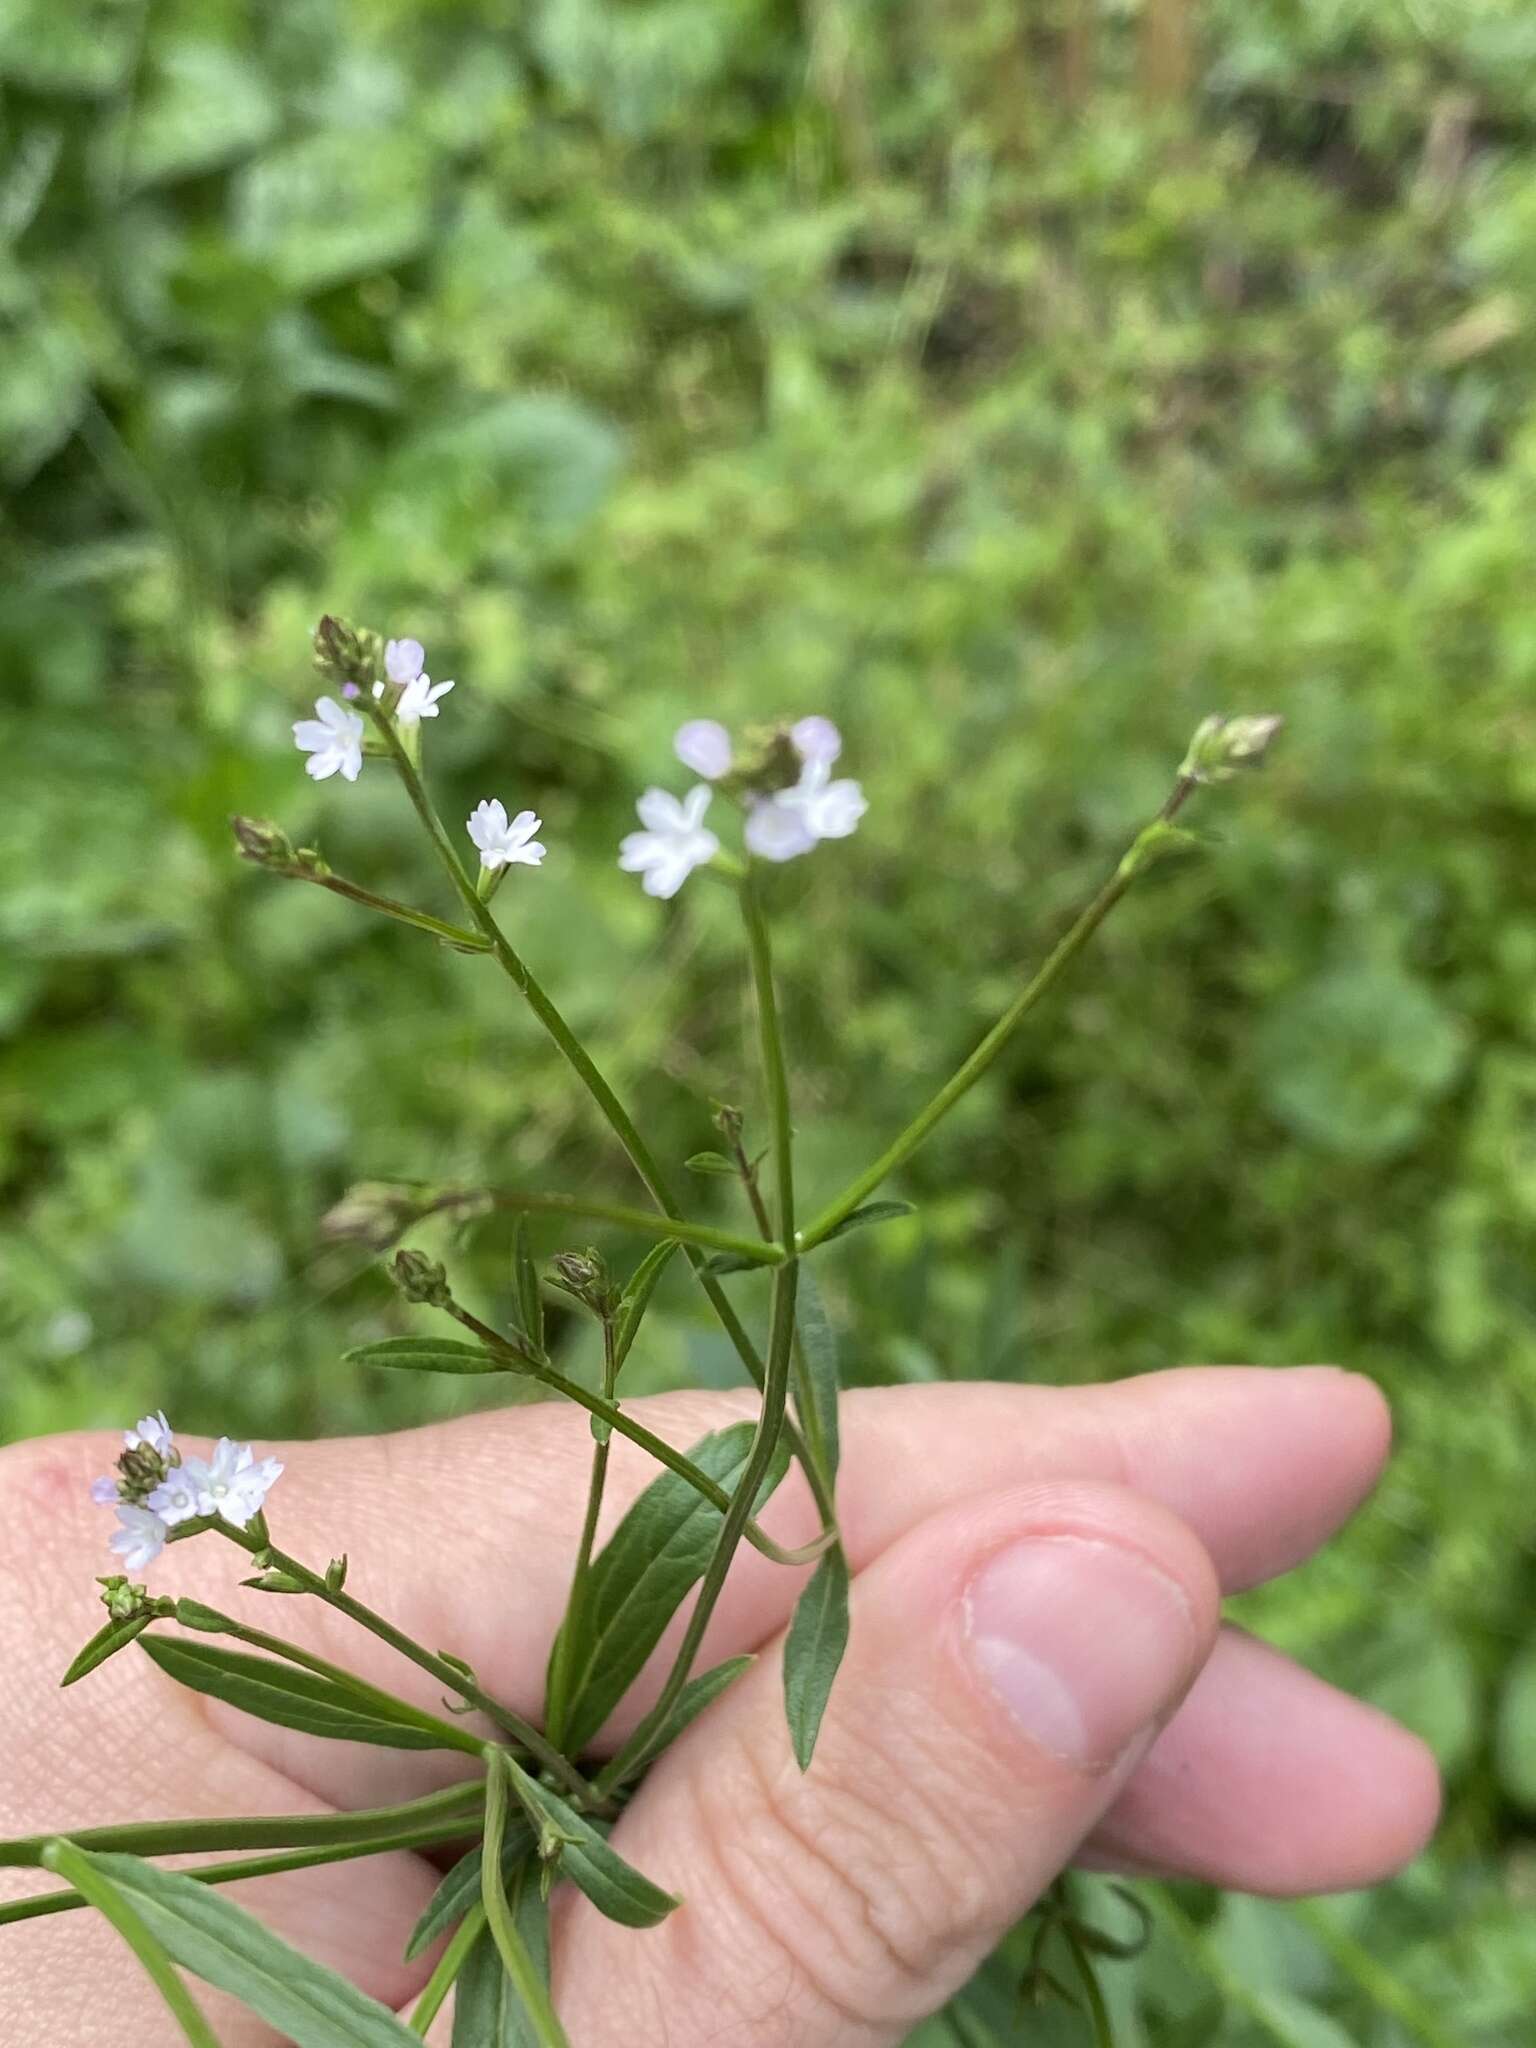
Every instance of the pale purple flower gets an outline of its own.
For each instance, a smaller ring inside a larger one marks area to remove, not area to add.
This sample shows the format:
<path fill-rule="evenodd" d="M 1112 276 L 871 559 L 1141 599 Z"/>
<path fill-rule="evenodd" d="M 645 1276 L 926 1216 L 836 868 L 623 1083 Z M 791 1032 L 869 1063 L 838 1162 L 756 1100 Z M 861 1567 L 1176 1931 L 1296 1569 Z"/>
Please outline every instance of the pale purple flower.
<path fill-rule="evenodd" d="M 189 1460 L 169 1470 L 164 1479 L 148 1496 L 145 1504 L 169 1527 L 194 1518 L 202 1512 L 199 1503 L 199 1482 L 192 1469 L 199 1461 Z"/>
<path fill-rule="evenodd" d="M 124 1445 L 129 1451 L 144 1446 L 167 1460 L 174 1450 L 174 1434 L 162 1410 L 140 1419 L 133 1428 L 124 1432 Z"/>
<path fill-rule="evenodd" d="M 90 1498 L 94 1504 L 105 1506 L 114 1506 L 118 1504 L 120 1497 L 118 1480 L 113 1475 L 105 1475 L 92 1482 L 90 1489 Z"/>
<path fill-rule="evenodd" d="M 221 1437 L 209 1459 L 186 1458 L 181 1470 L 195 1494 L 195 1514 L 205 1516 L 218 1516 L 236 1528 L 244 1528 L 262 1509 L 267 1495 L 284 1469 L 280 1461 L 268 1457 L 257 1462 L 251 1446 Z"/>
<path fill-rule="evenodd" d="M 800 816 L 813 841 L 850 837 L 868 808 L 859 782 L 849 779 L 831 780 L 831 758 L 808 757 L 800 781 L 794 788 L 777 793 L 775 804 Z"/>
<path fill-rule="evenodd" d="M 110 1550 L 122 1559 L 125 1569 L 132 1572 L 143 1570 L 157 1559 L 165 1547 L 168 1531 L 166 1523 L 148 1508 L 125 1504 L 118 1506 L 116 1512 L 120 1527 L 110 1540 Z"/>
<path fill-rule="evenodd" d="M 387 640 L 385 650 L 385 669 L 389 681 L 398 685 L 409 685 L 422 676 L 426 652 L 421 642 L 408 638 Z"/>
<path fill-rule="evenodd" d="M 802 760 L 808 763 L 818 762 L 830 766 L 838 757 L 843 746 L 839 729 L 828 719 L 819 715 L 802 718 L 791 729 L 791 741 Z"/>
<path fill-rule="evenodd" d="M 711 860 L 719 850 L 719 840 L 701 823 L 711 801 L 712 790 L 700 783 L 681 801 L 662 789 L 648 789 L 637 802 L 637 811 L 644 830 L 627 835 L 621 843 L 619 864 L 623 871 L 642 874 L 644 891 L 655 898 L 669 899 L 675 895 L 694 868 Z"/>
<path fill-rule="evenodd" d="M 306 771 L 317 782 L 339 772 L 349 782 L 356 780 L 362 768 L 362 745 L 365 727 L 363 718 L 325 695 L 316 701 L 316 719 L 295 721 L 293 732 L 296 746 L 310 757 L 305 763 Z"/>
<path fill-rule="evenodd" d="M 681 763 L 706 781 L 714 782 L 730 772 L 733 757 L 731 737 L 725 727 L 714 720 L 699 719 L 686 722 L 674 736 L 674 750 Z"/>
<path fill-rule="evenodd" d="M 782 803 L 783 791 L 774 796 L 749 798 L 749 807 L 744 828 L 744 838 L 749 851 L 760 858 L 776 862 L 784 862 L 809 852 L 818 843 L 802 814 Z"/>
<path fill-rule="evenodd" d="M 510 864 L 541 865 L 547 848 L 533 836 L 541 829 L 541 819 L 531 810 L 523 810 L 510 820 L 501 800 L 491 799 L 480 802 L 466 823 L 469 836 L 480 853 L 482 867 L 494 871 Z"/>
<path fill-rule="evenodd" d="M 405 686 L 396 707 L 395 714 L 398 723 L 407 726 L 417 725 L 422 718 L 435 718 L 439 715 L 437 702 L 456 686 L 452 680 L 433 685 L 429 676 L 422 674 L 409 681 Z"/>

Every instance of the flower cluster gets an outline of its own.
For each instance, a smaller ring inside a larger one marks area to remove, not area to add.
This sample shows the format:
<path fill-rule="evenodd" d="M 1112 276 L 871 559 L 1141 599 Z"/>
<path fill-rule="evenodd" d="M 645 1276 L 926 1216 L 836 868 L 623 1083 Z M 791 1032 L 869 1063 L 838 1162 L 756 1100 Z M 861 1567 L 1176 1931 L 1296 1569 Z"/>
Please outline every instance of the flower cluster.
<path fill-rule="evenodd" d="M 702 823 L 714 795 L 709 784 L 735 780 L 746 812 L 743 838 L 750 853 L 780 863 L 808 853 L 823 840 L 849 837 L 868 808 L 859 782 L 831 774 L 843 746 L 838 728 L 823 716 L 809 716 L 792 725 L 785 736 L 791 775 L 779 786 L 769 786 L 780 749 L 776 745 L 762 766 L 735 773 L 735 752 L 729 731 L 715 720 L 685 722 L 674 738 L 678 759 L 703 779 L 681 801 L 660 789 L 647 789 L 636 805 L 643 829 L 622 840 L 619 864 L 627 872 L 641 873 L 647 894 L 672 898 L 694 868 L 712 860 L 719 850 L 719 839 Z"/>
<path fill-rule="evenodd" d="M 218 1518 L 241 1530 L 262 1510 L 269 1491 L 283 1471 L 282 1463 L 272 1458 L 256 1459 L 251 1446 L 221 1437 L 209 1458 L 182 1456 L 163 1411 L 143 1418 L 126 1433 L 115 1474 L 101 1477 L 90 1488 L 94 1503 L 114 1507 L 119 1525 L 109 1544 L 130 1571 L 143 1569 L 159 1556 L 175 1526 L 195 1518 Z"/>

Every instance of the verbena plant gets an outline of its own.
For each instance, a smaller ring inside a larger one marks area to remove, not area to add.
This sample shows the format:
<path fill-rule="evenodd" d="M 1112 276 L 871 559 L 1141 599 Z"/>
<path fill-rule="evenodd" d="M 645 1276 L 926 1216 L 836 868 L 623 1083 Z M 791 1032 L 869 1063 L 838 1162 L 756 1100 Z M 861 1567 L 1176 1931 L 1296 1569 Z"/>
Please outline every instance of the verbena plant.
<path fill-rule="evenodd" d="M 210 2048 L 215 2039 L 177 1967 L 235 1996 L 300 2048 L 380 2048 L 422 2037 L 453 1991 L 455 2048 L 491 2041 L 511 1998 L 526 2039 L 548 2048 L 567 2042 L 550 1994 L 547 1901 L 556 1881 L 572 1881 L 604 1915 L 639 1930 L 682 1905 L 614 1851 L 608 1833 L 652 1763 L 752 1660 L 695 1669 L 705 1631 L 743 1541 L 785 1568 L 813 1566 L 786 1637 L 783 1678 L 788 1737 L 802 1769 L 812 1769 L 818 1731 L 849 1636 L 849 1574 L 837 1530 L 838 1384 L 835 1343 L 812 1276 L 814 1256 L 843 1234 L 906 1212 L 907 1204 L 872 1197 L 992 1064 L 1140 874 L 1192 837 L 1177 819 L 1195 790 L 1261 760 L 1279 724 L 1272 717 L 1208 718 L 1198 730 L 1161 809 L 981 1042 L 875 1161 L 808 1222 L 797 1214 L 790 1076 L 775 994 L 771 933 L 772 867 L 853 834 L 866 807 L 859 783 L 836 774 L 841 738 L 821 716 L 759 730 L 739 746 L 712 720 L 683 726 L 675 751 L 699 780 L 683 799 L 649 789 L 619 859 L 653 897 L 671 898 L 696 869 L 734 892 L 740 905 L 770 1120 L 763 1151 L 753 1150 L 739 1109 L 715 1106 L 721 1149 L 693 1156 L 689 1169 L 738 1182 L 751 1229 L 731 1230 L 687 1217 L 664 1166 L 520 954 L 495 901 L 514 870 L 542 864 L 538 816 L 487 799 L 467 821 L 473 864 L 434 806 L 423 772 L 423 735 L 453 683 L 431 684 L 420 645 L 323 619 L 315 635 L 316 665 L 331 687 L 293 731 L 313 778 L 355 780 L 370 757 L 394 772 L 461 905 L 456 921 L 372 892 L 266 822 L 235 820 L 240 852 L 272 873 L 328 889 L 501 970 L 564 1056 L 643 1183 L 648 1208 L 514 1188 L 373 1184 L 356 1188 L 327 1220 L 329 1231 L 389 1253 L 401 1292 L 458 1329 L 367 1344 L 351 1358 L 384 1369 L 529 1379 L 588 1412 L 593 1440 L 586 1507 L 564 1616 L 549 1659 L 542 1726 L 507 1708 L 456 1655 L 427 1648 L 349 1594 L 346 1555 L 319 1566 L 276 1542 L 266 1508 L 283 1466 L 225 1438 L 206 1457 L 183 1454 L 163 1413 L 141 1419 L 92 1498 L 114 1511 L 121 1573 L 102 1579 L 107 1620 L 63 1676 L 69 1686 L 134 1644 L 170 1679 L 280 1726 L 335 1740 L 462 1752 L 470 1767 L 449 1789 L 400 1805 L 325 1816 L 146 1823 L 0 1842 L 0 1865 L 45 1867 L 70 1887 L 0 1906 L 1 1923 L 93 1906 L 117 1929 L 152 1978 L 188 2042 Z M 437 1850 L 467 1839 L 408 1945 L 440 1954 L 408 2023 L 288 1945 L 223 1896 L 222 1887 L 253 1877 L 400 1849 Z M 619 1382 L 663 1270 L 681 1253 L 761 1397 L 758 1414 L 679 1452 L 625 1412 Z M 430 1675 L 457 1704 L 445 1715 L 426 1711 L 272 1633 L 129 1579 L 182 1541 L 216 1534 L 250 1555 L 255 1590 L 322 1601 Z M 497 1329 L 458 1302 L 445 1265 L 398 1241 L 429 1215 L 514 1212 L 517 1319 Z M 1077 1998 L 1102 2041 L 1109 2030 L 1091 1959 L 1117 1946 L 1081 1922 L 1059 1889 L 1038 1916 L 1032 1987 Z M 602 1332 L 602 1386 L 595 1392 L 565 1374 L 546 1346 L 543 1288 L 573 1296 Z M 627 1276 L 589 1249 L 555 1252 L 541 1272 L 532 1241 L 540 1224 L 601 1220 L 655 1241 Z M 679 1609 L 692 1600 L 682 1639 L 650 1709 L 611 1755 L 594 1745 Z M 662 1469 L 599 1551 L 596 1542 L 614 1433 L 637 1443 Z M 783 1548 L 756 1518 L 793 1460 L 802 1469 L 823 1526 L 809 1545 Z M 772 1276 L 767 1332 L 751 1332 L 730 1298 L 729 1276 L 758 1268 Z M 730 853 L 704 821 L 717 796 L 740 813 L 741 854 Z M 239 1858 L 169 1871 L 155 1857 L 234 1851 Z"/>

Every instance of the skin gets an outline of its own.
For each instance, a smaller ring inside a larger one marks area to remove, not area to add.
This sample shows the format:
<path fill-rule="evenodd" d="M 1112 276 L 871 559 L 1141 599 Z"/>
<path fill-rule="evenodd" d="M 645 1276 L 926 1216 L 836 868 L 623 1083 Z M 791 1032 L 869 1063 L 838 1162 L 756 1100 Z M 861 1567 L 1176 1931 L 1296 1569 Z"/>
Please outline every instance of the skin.
<path fill-rule="evenodd" d="M 1384 1401 L 1368 1381 L 1330 1368 L 1199 1368 L 1073 1391 L 967 1384 L 851 1394 L 846 1401 L 840 1506 L 855 1583 L 852 1643 L 808 1777 L 795 1769 L 783 1724 L 777 1644 L 803 1577 L 743 1552 L 705 1646 L 706 1663 L 748 1649 L 763 1657 L 660 1763 L 621 1822 L 614 1845 L 688 1903 L 657 1930 L 615 1930 L 568 1887 L 556 1897 L 554 1988 L 575 2048 L 740 2043 L 755 2048 L 885 2048 L 939 2006 L 1066 1864 L 1188 1875 L 1275 1895 L 1371 1885 L 1418 1853 L 1438 1814 L 1437 1773 L 1414 1737 L 1219 1619 L 1220 1596 L 1296 1568 L 1356 1509 L 1381 1470 L 1391 1433 Z M 71 1436 L 0 1452 L 0 1559 L 27 1561 L 0 1571 L 0 1834 L 178 1815 L 322 1810 L 410 1797 L 454 1775 L 454 1757 L 386 1752 L 291 1735 L 180 1691 L 136 1653 L 124 1654 L 61 1699 L 56 1677 L 100 1617 L 91 1605 L 110 1524 L 85 1491 L 116 1453 L 113 1440 Z M 469 1658 L 488 1689 L 533 1716 L 580 1523 L 590 1439 L 584 1417 L 551 1404 L 384 1438 L 276 1447 L 289 1466 L 270 1505 L 275 1539 L 312 1563 L 348 1549 L 352 1590 L 420 1638 Z M 0 1930 L 0 2048 L 51 2041 L 175 2048 L 176 2032 L 109 1930 L 84 1914 Z M 401 1854 L 262 1882 L 231 1894 L 380 1999 L 406 2010 L 429 1965 L 398 1961 L 438 1873 L 422 1858 Z M 1085 1710 L 1100 1738 L 1080 1753 L 1021 1721 L 978 1658 L 975 1619 L 989 1567 L 1025 1547 L 1043 1595 L 1067 1594 L 1095 1657 Z M 239 1592 L 243 1557 L 213 1536 L 173 1548 L 148 1575 L 152 1590 L 210 1599 L 431 1707 L 433 1683 L 315 1603 Z M 745 1397 L 688 1393 L 633 1404 L 648 1425 L 681 1446 L 751 1409 Z M 226 2048 L 277 2048 L 270 2030 L 198 1987 Z M 645 1458 L 615 1440 L 605 1527 L 652 1474 Z M 763 1518 L 781 1542 L 814 1533 L 811 1504 L 791 1480 Z M 633 1724 L 664 1670 L 666 1645 L 602 1745 Z M 0 1897 L 37 1889 L 37 1872 L 0 1873 Z"/>

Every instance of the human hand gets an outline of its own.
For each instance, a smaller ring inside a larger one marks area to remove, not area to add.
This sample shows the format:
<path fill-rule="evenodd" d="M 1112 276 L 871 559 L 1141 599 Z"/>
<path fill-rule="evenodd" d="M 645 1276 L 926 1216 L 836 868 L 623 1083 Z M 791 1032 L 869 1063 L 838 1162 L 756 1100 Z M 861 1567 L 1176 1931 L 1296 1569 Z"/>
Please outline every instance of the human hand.
<path fill-rule="evenodd" d="M 655 1767 L 616 1831 L 615 1846 L 686 1905 L 651 1932 L 613 1927 L 567 1886 L 555 1911 L 555 1993 L 574 2048 L 738 2042 L 757 2048 L 880 2048 L 942 2004 L 1066 1864 L 1195 1876 L 1243 1890 L 1299 1892 L 1374 1883 L 1418 1850 L 1437 1813 L 1435 1768 L 1416 1739 L 1218 1619 L 1218 1597 L 1296 1566 L 1350 1513 L 1375 1479 L 1388 1445 L 1385 1405 L 1367 1381 L 1326 1368 L 1275 1372 L 1208 1367 L 1074 1391 L 964 1384 L 848 1394 L 838 1503 L 855 1582 L 852 1640 L 808 1776 L 792 1761 L 774 1646 L 803 1577 L 742 1551 L 704 1645 L 704 1662 L 759 1648 L 763 1658 Z M 73 1436 L 0 1452 L 1 1834 L 162 1817 L 317 1811 L 404 1799 L 446 1781 L 453 1759 L 309 1740 L 179 1690 L 142 1658 L 123 1654 L 61 1698 L 57 1678 L 94 1624 L 90 1581 L 109 1564 L 86 1488 L 116 1448 Z M 353 1589 L 420 1638 L 470 1659 L 488 1690 L 533 1717 L 575 1547 L 591 1438 L 580 1415 L 548 1404 L 388 1437 L 287 1447 L 278 1539 L 300 1553 L 350 1549 Z M 0 2048 L 173 2046 L 163 2008 L 105 1926 L 81 1913 L 0 1929 Z M 380 1999 L 404 2009 L 431 1964 L 404 1965 L 401 1950 L 438 1877 L 426 1861 L 400 1853 L 242 1885 L 233 1896 Z M 432 1683 L 326 1609 L 284 1602 L 284 1631 L 402 1695 L 436 1706 Z M 272 1600 L 231 1589 L 243 1559 L 201 1542 L 167 1554 L 151 1590 L 186 1593 L 271 1626 Z M 679 1446 L 756 1409 L 754 1397 L 687 1393 L 632 1404 L 634 1414 Z M 270 2029 L 198 1987 L 226 2048 L 276 2048 Z M 790 1480 L 762 1519 L 787 1544 L 814 1534 L 814 1510 Z M 653 1475 L 644 1456 L 615 1440 L 606 1524 Z M 35 1888 L 35 1873 L 0 1871 L 0 1898 Z M 633 1725 L 648 1698 L 643 1680 L 609 1737 Z"/>

